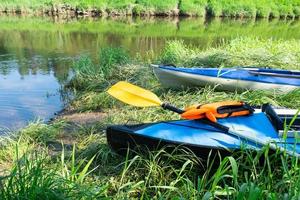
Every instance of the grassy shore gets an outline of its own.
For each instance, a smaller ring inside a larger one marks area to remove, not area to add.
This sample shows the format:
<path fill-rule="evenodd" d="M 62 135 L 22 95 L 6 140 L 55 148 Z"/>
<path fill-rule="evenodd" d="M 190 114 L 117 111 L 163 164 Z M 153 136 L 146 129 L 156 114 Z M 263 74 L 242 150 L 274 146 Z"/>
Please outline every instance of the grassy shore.
<path fill-rule="evenodd" d="M 190 16 L 205 16 L 228 17 L 260 17 L 264 18 L 275 17 L 280 17 L 284 18 L 289 17 L 299 17 L 300 13 L 300 4 L 298 0 L 255 0 L 251 1 L 243 0 L 167 0 L 163 1 L 155 0 L 116 0 L 112 1 L 106 0 L 73 0 L 43 0 L 39 1 L 37 0 L 31 1 L 25 0 L 0 0 L 0 7 L 2 11 L 13 12 L 21 12 L 26 13 L 35 12 L 57 14 L 70 14 L 74 15 L 78 14 L 99 15 L 154 15 L 175 16 L 179 15 Z"/>
<path fill-rule="evenodd" d="M 242 151 L 225 158 L 211 158 L 205 161 L 197 157 L 187 149 L 174 148 L 174 152 L 168 152 L 163 149 L 155 151 L 138 152 L 133 156 L 122 157 L 112 152 L 106 142 L 104 128 L 111 124 L 134 122 L 150 122 L 162 120 L 179 119 L 178 115 L 156 108 L 139 109 L 125 105 L 108 96 L 105 91 L 110 85 L 120 80 L 126 80 L 152 90 L 159 95 L 161 99 L 181 107 L 191 104 L 233 99 L 247 101 L 252 104 L 270 103 L 274 105 L 296 108 L 300 108 L 300 89 L 283 95 L 275 92 L 251 91 L 240 93 L 216 91 L 212 88 L 203 88 L 181 91 L 175 91 L 161 88 L 153 74 L 149 64 L 153 62 L 161 63 L 166 62 L 187 66 L 195 65 L 244 66 L 252 64 L 260 66 L 276 66 L 280 68 L 292 69 L 299 68 L 300 58 L 299 50 L 300 40 L 286 41 L 239 38 L 224 44 L 217 48 L 202 50 L 189 47 L 179 41 L 169 42 L 158 59 L 146 61 L 138 58 L 131 58 L 126 50 L 119 48 L 104 48 L 99 53 L 99 60 L 94 63 L 90 57 L 83 57 L 74 63 L 74 77 L 65 88 L 74 92 L 75 98 L 69 108 L 74 111 L 85 113 L 95 111 L 105 113 L 103 120 L 87 125 L 80 125 L 72 123 L 65 119 L 57 120 L 49 124 L 38 122 L 32 123 L 19 132 L 0 139 L 0 166 L 2 170 L 0 181 L 0 199 L 186 199 L 297 199 L 300 194 L 300 171 L 298 159 L 282 154 L 267 155 L 268 148 L 255 152 Z M 219 163 L 216 169 L 211 168 L 213 161 Z"/>

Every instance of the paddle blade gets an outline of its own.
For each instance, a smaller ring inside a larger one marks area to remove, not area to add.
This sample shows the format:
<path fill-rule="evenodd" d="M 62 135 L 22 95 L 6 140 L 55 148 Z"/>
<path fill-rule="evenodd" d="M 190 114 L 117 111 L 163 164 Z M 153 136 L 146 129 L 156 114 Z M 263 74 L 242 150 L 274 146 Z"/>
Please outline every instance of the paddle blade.
<path fill-rule="evenodd" d="M 139 87 L 135 85 L 134 85 L 127 82 L 121 81 L 114 85 L 107 91 L 110 95 L 123 102 L 131 105 L 139 107 L 143 107 L 160 106 L 162 103 L 158 97 L 153 93 L 145 89 Z"/>

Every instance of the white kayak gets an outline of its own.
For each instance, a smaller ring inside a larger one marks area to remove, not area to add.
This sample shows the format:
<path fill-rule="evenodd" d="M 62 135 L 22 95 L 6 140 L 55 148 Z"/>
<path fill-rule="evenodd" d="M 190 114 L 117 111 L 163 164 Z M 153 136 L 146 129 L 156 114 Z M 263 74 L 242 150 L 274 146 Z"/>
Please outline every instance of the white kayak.
<path fill-rule="evenodd" d="M 178 88 L 185 87 L 192 87 L 217 86 L 217 89 L 233 91 L 248 90 L 277 90 L 283 92 L 288 92 L 298 88 L 300 88 L 300 71 L 293 71 L 273 69 L 259 68 L 211 68 L 186 68 L 170 66 L 163 66 L 153 65 L 155 74 L 164 87 Z"/>

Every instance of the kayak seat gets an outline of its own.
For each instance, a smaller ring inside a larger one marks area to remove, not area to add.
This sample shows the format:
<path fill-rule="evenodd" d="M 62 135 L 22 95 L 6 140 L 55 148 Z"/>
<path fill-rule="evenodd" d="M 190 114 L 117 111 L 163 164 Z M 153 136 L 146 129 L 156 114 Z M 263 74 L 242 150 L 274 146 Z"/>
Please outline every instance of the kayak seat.
<path fill-rule="evenodd" d="M 277 115 L 277 114 L 270 104 L 264 104 L 262 107 L 262 111 L 266 114 L 269 119 L 274 127 L 278 132 L 282 132 L 286 127 L 286 125 L 289 125 L 293 119 L 293 116 L 281 116 Z M 300 131 L 300 119 L 298 116 L 291 127 L 291 132 Z"/>

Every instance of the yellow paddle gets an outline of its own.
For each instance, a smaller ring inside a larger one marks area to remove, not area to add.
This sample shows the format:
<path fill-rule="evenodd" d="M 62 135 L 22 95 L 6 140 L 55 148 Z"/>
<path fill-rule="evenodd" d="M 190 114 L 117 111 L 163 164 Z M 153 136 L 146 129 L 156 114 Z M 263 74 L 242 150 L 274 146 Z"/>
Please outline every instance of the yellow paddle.
<path fill-rule="evenodd" d="M 184 111 L 166 103 L 164 103 L 153 93 L 152 92 L 129 83 L 124 81 L 120 81 L 114 85 L 107 91 L 110 95 L 123 102 L 134 106 L 141 107 L 148 107 L 161 106 L 162 108 L 170 110 L 179 114 L 182 114 Z"/>

